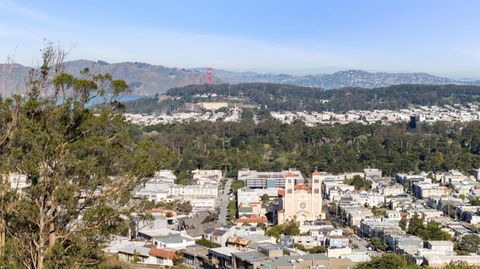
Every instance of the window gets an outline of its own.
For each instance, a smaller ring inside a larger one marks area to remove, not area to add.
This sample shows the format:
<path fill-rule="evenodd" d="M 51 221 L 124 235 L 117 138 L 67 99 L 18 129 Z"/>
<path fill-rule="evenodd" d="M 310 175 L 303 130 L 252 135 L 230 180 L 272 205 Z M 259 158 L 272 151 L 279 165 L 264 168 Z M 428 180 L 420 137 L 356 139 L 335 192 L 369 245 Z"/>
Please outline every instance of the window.
<path fill-rule="evenodd" d="M 287 193 L 291 194 L 292 193 L 292 189 L 288 189 Z"/>
<path fill-rule="evenodd" d="M 293 181 L 290 179 L 288 179 L 288 183 L 291 183 Z"/>
<path fill-rule="evenodd" d="M 320 182 L 318 181 L 320 180 L 316 179 L 315 178 L 314 183 L 318 183 L 317 184 Z"/>
<path fill-rule="evenodd" d="M 315 190 L 314 188 L 314 193 L 317 194 L 319 193 L 319 189 L 317 187 Z"/>

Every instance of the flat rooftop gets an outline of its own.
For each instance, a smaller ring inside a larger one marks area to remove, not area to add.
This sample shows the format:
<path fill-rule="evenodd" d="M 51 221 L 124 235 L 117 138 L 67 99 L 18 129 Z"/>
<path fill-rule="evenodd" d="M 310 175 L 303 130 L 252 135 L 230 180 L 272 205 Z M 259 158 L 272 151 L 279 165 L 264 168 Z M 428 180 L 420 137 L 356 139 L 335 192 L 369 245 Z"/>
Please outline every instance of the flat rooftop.
<path fill-rule="evenodd" d="M 259 252 L 255 251 L 248 251 L 246 252 L 242 252 L 234 253 L 233 256 L 243 261 L 245 261 L 249 263 L 251 263 L 268 260 L 268 257 L 265 255 Z"/>

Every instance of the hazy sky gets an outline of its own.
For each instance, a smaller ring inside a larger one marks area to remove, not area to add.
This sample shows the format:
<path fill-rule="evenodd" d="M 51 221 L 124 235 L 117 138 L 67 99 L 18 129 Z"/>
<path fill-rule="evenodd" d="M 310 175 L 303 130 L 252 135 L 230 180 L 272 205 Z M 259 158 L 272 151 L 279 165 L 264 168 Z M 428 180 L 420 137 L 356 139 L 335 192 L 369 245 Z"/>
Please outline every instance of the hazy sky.
<path fill-rule="evenodd" d="M 349 1 L 293 0 L 238 0 L 144 1 L 84 0 L 80 1 L 0 0 L 0 60 L 4 62 L 8 55 L 14 55 L 17 62 L 29 65 L 36 64 L 45 39 L 59 43 L 70 52 L 68 59 L 79 59 L 104 60 L 109 62 L 138 61 L 177 67 L 200 67 L 207 66 L 236 70 L 279 71 L 303 71 L 353 68 L 380 71 L 420 71 L 443 75 L 480 77 L 480 1 L 444 0 L 353 0 Z"/>

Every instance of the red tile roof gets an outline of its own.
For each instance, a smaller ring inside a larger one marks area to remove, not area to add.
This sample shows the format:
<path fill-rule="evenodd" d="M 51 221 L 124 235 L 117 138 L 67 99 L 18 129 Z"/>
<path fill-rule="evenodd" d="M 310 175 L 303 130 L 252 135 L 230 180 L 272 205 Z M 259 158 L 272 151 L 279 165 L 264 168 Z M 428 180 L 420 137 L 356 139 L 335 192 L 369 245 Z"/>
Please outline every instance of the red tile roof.
<path fill-rule="evenodd" d="M 243 239 L 242 237 L 236 236 L 232 236 L 228 238 L 227 241 L 229 243 L 235 244 L 242 245 L 246 246 L 247 245 L 251 242 L 251 240 Z"/>
<path fill-rule="evenodd" d="M 169 249 L 159 249 L 155 247 L 151 247 L 153 248 L 150 248 L 149 255 L 156 257 L 160 257 L 165 259 L 169 259 L 171 260 L 175 258 L 176 254 L 175 250 Z"/>
<path fill-rule="evenodd" d="M 221 236 L 227 232 L 228 231 L 217 229 L 215 229 L 212 233 L 213 236 Z"/>
<path fill-rule="evenodd" d="M 282 196 L 281 197 L 285 196 L 285 189 L 278 189 L 278 196 Z"/>
<path fill-rule="evenodd" d="M 309 187 L 303 184 L 299 184 L 295 185 L 295 190 L 302 190 L 309 191 L 310 189 Z"/>
<path fill-rule="evenodd" d="M 400 216 L 403 217 L 407 217 L 411 214 L 408 212 L 400 212 Z"/>
<path fill-rule="evenodd" d="M 286 175 L 286 177 L 294 177 L 295 176 L 293 172 L 289 171 L 288 171 Z"/>
<path fill-rule="evenodd" d="M 237 219 L 237 223 L 255 223 L 264 222 L 264 223 L 268 221 L 266 217 L 264 216 L 260 217 L 255 217 L 243 218 Z"/>
<path fill-rule="evenodd" d="M 312 176 L 316 176 L 320 175 L 320 173 L 316 168 L 315 170 L 312 174 Z"/>

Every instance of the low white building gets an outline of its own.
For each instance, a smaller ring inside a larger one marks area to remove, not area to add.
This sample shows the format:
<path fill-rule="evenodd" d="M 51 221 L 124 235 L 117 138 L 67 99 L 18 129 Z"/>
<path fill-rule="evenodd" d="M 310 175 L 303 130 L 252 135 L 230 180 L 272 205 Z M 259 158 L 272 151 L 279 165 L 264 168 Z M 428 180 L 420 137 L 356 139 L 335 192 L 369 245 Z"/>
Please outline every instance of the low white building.
<path fill-rule="evenodd" d="M 169 266 L 173 266 L 173 261 L 175 257 L 175 250 L 167 249 L 159 249 L 154 247 L 138 246 L 133 244 L 120 248 L 118 251 L 118 256 L 120 260 L 127 262 L 141 264 L 150 265 Z"/>
<path fill-rule="evenodd" d="M 412 191 L 414 196 L 420 199 L 429 198 L 427 197 L 434 196 L 446 196 L 448 193 L 448 189 L 445 187 L 439 185 L 439 184 L 424 182 L 417 182 L 412 185 Z"/>
<path fill-rule="evenodd" d="M 196 183 L 200 185 L 213 184 L 219 184 L 219 183 L 223 178 L 222 171 L 220 170 L 201 170 L 197 169 L 192 171 L 193 177 L 194 182 L 198 182 Z"/>
<path fill-rule="evenodd" d="M 214 197 L 193 197 L 195 198 L 191 198 L 189 201 L 192 207 L 192 211 L 194 212 L 205 211 L 210 211 L 215 209 L 216 203 L 216 198 Z"/>
<path fill-rule="evenodd" d="M 364 175 L 365 179 L 369 178 L 373 179 L 377 178 L 381 178 L 382 176 L 382 171 L 379 169 L 364 169 Z"/>
<path fill-rule="evenodd" d="M 218 186 L 213 184 L 207 185 L 200 185 L 196 184 L 198 185 L 174 185 L 169 187 L 169 195 L 174 196 L 180 196 L 184 198 L 182 199 L 189 200 L 196 197 L 217 197 L 218 193 Z"/>
<path fill-rule="evenodd" d="M 177 250 L 183 249 L 188 247 L 191 246 L 195 245 L 195 240 L 185 235 L 176 233 L 175 234 L 171 234 L 159 236 L 154 236 L 151 240 L 154 245 L 158 248 L 167 248 Z"/>
<path fill-rule="evenodd" d="M 398 184 L 379 184 L 376 189 L 379 193 L 384 196 L 396 196 L 404 194 L 404 188 L 402 185 Z"/>
<path fill-rule="evenodd" d="M 352 249 L 349 247 L 343 247 L 341 248 L 328 248 L 327 251 L 327 257 L 330 258 L 338 258 L 343 257 L 343 256 L 352 254 Z"/>
<path fill-rule="evenodd" d="M 14 173 L 10 173 L 7 177 L 7 181 L 9 182 L 10 186 L 11 189 L 15 189 L 20 190 L 26 187 L 30 186 L 30 184 L 27 179 L 27 176 L 23 174 Z"/>
<path fill-rule="evenodd" d="M 453 242 L 445 240 L 431 240 L 426 243 L 427 250 L 428 249 L 433 251 L 437 251 L 445 253 L 453 252 L 454 245 Z"/>

